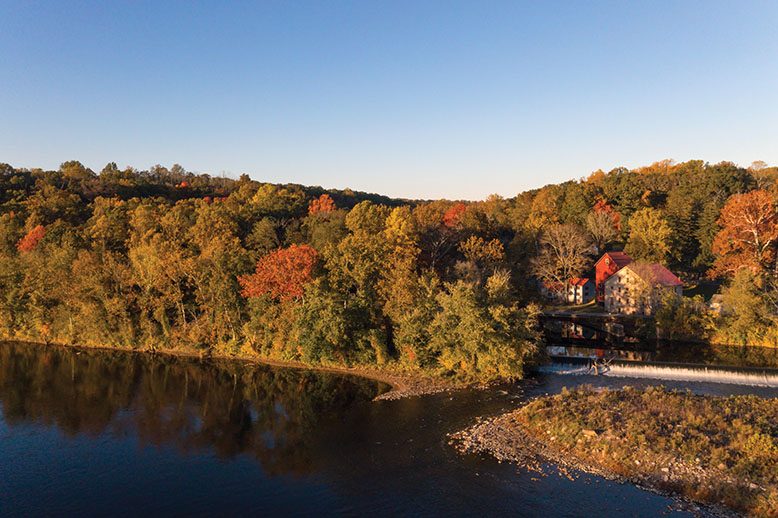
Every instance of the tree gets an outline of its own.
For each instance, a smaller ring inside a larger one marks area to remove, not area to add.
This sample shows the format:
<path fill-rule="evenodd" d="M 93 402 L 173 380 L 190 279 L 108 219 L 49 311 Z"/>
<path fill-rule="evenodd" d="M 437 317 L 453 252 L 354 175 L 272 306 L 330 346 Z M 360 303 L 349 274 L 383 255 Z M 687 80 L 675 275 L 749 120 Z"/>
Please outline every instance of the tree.
<path fill-rule="evenodd" d="M 314 267 L 318 261 L 318 251 L 307 245 L 292 245 L 286 248 L 275 251 L 261 258 L 257 263 L 255 274 L 239 276 L 239 282 L 243 289 L 242 295 L 248 298 L 269 295 L 273 298 L 283 301 L 302 297 L 305 285 L 312 279 Z"/>
<path fill-rule="evenodd" d="M 494 239 L 487 241 L 479 236 L 471 236 L 465 241 L 459 244 L 459 249 L 465 258 L 465 262 L 456 264 L 459 277 L 477 282 L 483 282 L 486 276 L 492 274 L 500 264 L 503 264 L 505 260 L 505 253 L 503 245 L 498 239 Z"/>
<path fill-rule="evenodd" d="M 457 202 L 447 209 L 443 216 L 442 221 L 444 226 L 448 228 L 455 228 L 459 226 L 461 222 L 463 216 L 467 209 L 467 206 L 463 203 Z"/>
<path fill-rule="evenodd" d="M 767 332 L 775 323 L 771 314 L 769 301 L 760 285 L 760 280 L 750 269 L 740 269 L 735 273 L 730 285 L 723 290 L 722 314 L 717 342 L 744 345 L 752 345 L 761 342 Z"/>
<path fill-rule="evenodd" d="M 540 244 L 540 253 L 531 260 L 532 271 L 537 277 L 548 285 L 564 287 L 568 284 L 571 278 L 579 276 L 590 264 L 591 245 L 582 229 L 572 224 L 551 224 L 541 233 Z"/>
<path fill-rule="evenodd" d="M 498 263 L 504 260 L 504 251 L 503 246 L 498 239 L 494 239 L 487 241 L 479 236 L 472 236 L 464 242 L 460 244 L 460 250 L 468 261 L 482 265 L 488 265 Z"/>
<path fill-rule="evenodd" d="M 450 285 L 437 297 L 441 309 L 431 323 L 429 328 L 430 346 L 436 353 L 440 369 L 446 374 L 466 381 L 522 378 L 525 362 L 536 353 L 537 334 L 535 330 L 536 316 L 534 307 L 519 309 L 517 304 L 505 303 L 498 299 L 491 299 L 485 291 L 469 283 L 461 281 Z M 500 284 L 498 282 L 487 282 L 487 285 Z"/>
<path fill-rule="evenodd" d="M 773 271 L 776 263 L 776 245 L 778 238 L 778 215 L 775 208 L 773 197 L 765 191 L 753 191 L 745 194 L 738 194 L 731 196 L 722 209 L 718 222 L 720 229 L 713 242 L 713 251 L 716 257 L 712 271 L 713 275 L 730 275 L 738 270 L 746 268 L 758 273 Z"/>
<path fill-rule="evenodd" d="M 658 338 L 687 341 L 707 341 L 714 327 L 713 316 L 702 296 L 686 297 L 679 295 L 671 290 L 663 290 L 661 299 L 654 316 L 656 324 Z"/>
<path fill-rule="evenodd" d="M 665 263 L 670 250 L 671 229 L 658 209 L 646 208 L 634 213 L 629 221 L 629 238 L 625 250 L 633 259 L 651 262 Z"/>
<path fill-rule="evenodd" d="M 547 226 L 555 223 L 559 221 L 561 187 L 557 185 L 550 185 L 541 189 L 533 199 L 528 219 L 529 226 L 536 230 L 541 230 Z"/>
<path fill-rule="evenodd" d="M 18 251 L 22 253 L 30 252 L 34 250 L 45 236 L 46 234 L 46 229 L 42 225 L 38 225 L 33 228 L 18 242 L 17 247 Z"/>
<path fill-rule="evenodd" d="M 619 233 L 613 224 L 612 217 L 606 213 L 593 211 L 587 215 L 586 222 L 586 226 L 598 252 L 603 251 L 608 244 L 616 239 Z"/>
<path fill-rule="evenodd" d="M 687 268 L 693 264 L 695 260 L 700 254 L 700 245 L 697 232 L 700 219 L 700 212 L 701 204 L 696 193 L 698 186 L 692 185 L 685 185 L 675 189 L 668 195 L 664 211 L 665 216 L 671 231 L 671 235 L 669 243 L 673 260 L 683 267 Z"/>
<path fill-rule="evenodd" d="M 280 245 L 276 228 L 276 224 L 271 218 L 265 217 L 255 223 L 246 239 L 246 244 L 247 248 L 255 252 L 261 256 L 266 254 L 279 247 Z"/>
<path fill-rule="evenodd" d="M 611 242 L 617 238 L 621 230 L 620 219 L 620 214 L 613 209 L 613 207 L 600 199 L 595 205 L 592 211 L 587 215 L 586 222 L 586 226 L 599 253 Z"/>
<path fill-rule="evenodd" d="M 322 194 L 320 197 L 315 199 L 310 202 L 308 210 L 308 214 L 311 215 L 322 213 L 326 214 L 332 212 L 337 209 L 334 200 L 327 194 Z"/>

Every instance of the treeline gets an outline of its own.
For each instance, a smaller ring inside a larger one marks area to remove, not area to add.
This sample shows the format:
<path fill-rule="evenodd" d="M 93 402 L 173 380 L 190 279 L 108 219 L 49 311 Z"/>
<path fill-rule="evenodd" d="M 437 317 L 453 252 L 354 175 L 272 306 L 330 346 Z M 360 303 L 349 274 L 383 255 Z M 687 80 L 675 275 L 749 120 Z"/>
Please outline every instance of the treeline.
<path fill-rule="evenodd" d="M 495 196 L 476 203 L 397 200 L 371 194 L 255 182 L 244 176 L 237 180 L 188 173 L 179 166 L 138 171 L 109 164 L 98 175 L 77 162 L 65 162 L 58 171 L 23 170 L 0 164 L 0 333 L 7 338 L 145 349 L 183 349 L 222 354 L 251 354 L 310 362 L 393 365 L 424 370 L 468 380 L 517 377 L 538 352 L 536 279 L 562 281 L 585 272 L 602 249 L 625 246 L 635 258 L 667 262 L 687 278 L 703 276 L 716 269 L 716 236 L 722 231 L 720 217 L 726 202 L 738 194 L 764 192 L 774 200 L 776 169 L 756 165 L 746 170 L 732 164 L 662 163 L 635 171 L 620 169 L 524 193 L 510 200 Z M 773 243 L 759 265 L 766 272 L 775 247 Z"/>
<path fill-rule="evenodd" d="M 397 364 L 469 380 L 521 376 L 525 361 L 536 352 L 535 309 L 520 302 L 506 249 L 514 234 L 504 211 L 504 199 L 468 206 L 453 202 L 406 203 L 370 195 L 259 183 L 244 177 L 237 181 L 185 174 L 180 168 L 117 172 L 111 164 L 98 175 L 76 162 L 67 162 L 57 171 L 25 171 L 2 166 L 3 200 L 0 219 L 0 328 L 5 338 L 146 349 L 185 349 L 224 354 L 252 352 L 281 359 L 352 364 Z"/>
<path fill-rule="evenodd" d="M 662 161 L 634 170 L 618 168 L 606 173 L 598 171 L 579 181 L 572 181 L 520 194 L 512 201 L 515 213 L 527 215 L 523 230 L 529 243 L 537 244 L 536 255 L 529 260 L 529 273 L 549 286 L 564 286 L 568 280 L 590 270 L 596 257 L 605 249 L 625 250 L 634 260 L 661 263 L 673 270 L 696 295 L 683 297 L 666 292 L 654 317 L 657 338 L 725 344 L 778 346 L 778 169 L 757 161 L 747 169 L 728 162 L 711 165 L 697 160 L 676 164 L 671 161 Z M 712 309 L 709 299 L 711 289 L 701 290 L 704 285 L 718 288 L 720 299 Z"/>

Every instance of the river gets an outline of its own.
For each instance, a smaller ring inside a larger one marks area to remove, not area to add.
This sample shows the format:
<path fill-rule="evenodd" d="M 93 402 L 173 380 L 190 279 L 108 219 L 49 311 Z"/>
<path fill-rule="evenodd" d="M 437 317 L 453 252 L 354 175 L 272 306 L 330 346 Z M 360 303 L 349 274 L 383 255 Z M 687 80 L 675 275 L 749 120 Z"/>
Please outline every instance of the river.
<path fill-rule="evenodd" d="M 585 474 L 567 478 L 548 468 L 542 476 L 484 456 L 460 455 L 448 444 L 446 434 L 467 427 L 477 416 L 494 414 L 513 408 L 528 398 L 584 383 L 611 387 L 656 385 L 652 380 L 547 374 L 499 389 L 463 391 L 389 401 L 371 401 L 388 386 L 350 376 L 228 362 L 203 363 L 195 360 L 128 353 L 0 343 L 0 513 L 4 516 L 92 516 L 345 514 L 350 515 L 468 515 L 625 516 L 690 515 L 672 499 Z M 667 387 L 682 387 L 709 394 L 754 394 L 778 398 L 778 389 L 710 383 L 665 382 Z"/>

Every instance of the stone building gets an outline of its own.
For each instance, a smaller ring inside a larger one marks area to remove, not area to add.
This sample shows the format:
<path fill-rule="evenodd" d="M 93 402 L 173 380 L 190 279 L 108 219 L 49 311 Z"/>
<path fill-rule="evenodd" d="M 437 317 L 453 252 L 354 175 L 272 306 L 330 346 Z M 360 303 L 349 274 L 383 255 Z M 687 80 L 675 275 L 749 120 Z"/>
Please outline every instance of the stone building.
<path fill-rule="evenodd" d="M 682 281 L 665 267 L 656 263 L 648 263 L 632 262 L 608 277 L 604 284 L 604 298 L 605 308 L 607 312 L 635 315 L 651 315 L 656 309 L 666 291 L 671 290 L 680 296 L 682 292 Z"/>

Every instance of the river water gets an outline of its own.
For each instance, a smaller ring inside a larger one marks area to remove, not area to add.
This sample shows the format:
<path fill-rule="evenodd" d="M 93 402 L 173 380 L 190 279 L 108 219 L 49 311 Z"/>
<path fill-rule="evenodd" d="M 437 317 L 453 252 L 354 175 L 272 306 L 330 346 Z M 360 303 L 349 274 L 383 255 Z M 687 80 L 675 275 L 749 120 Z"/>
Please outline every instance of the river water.
<path fill-rule="evenodd" d="M 35 516 L 276 515 L 397 515 L 646 516 L 691 514 L 669 498 L 586 474 L 568 478 L 549 468 L 542 476 L 483 456 L 459 454 L 448 444 L 446 434 L 466 427 L 478 416 L 495 414 L 515 407 L 526 399 L 583 383 L 611 387 L 656 385 L 652 380 L 544 374 L 522 383 L 486 391 L 463 391 L 391 401 L 371 401 L 386 385 L 348 376 L 226 362 L 202 363 L 194 360 L 154 357 L 136 354 L 0 343 L 0 514 L 4 516 Z M 778 389 L 710 383 L 665 382 L 666 386 L 713 394 L 754 394 L 778 398 Z"/>

